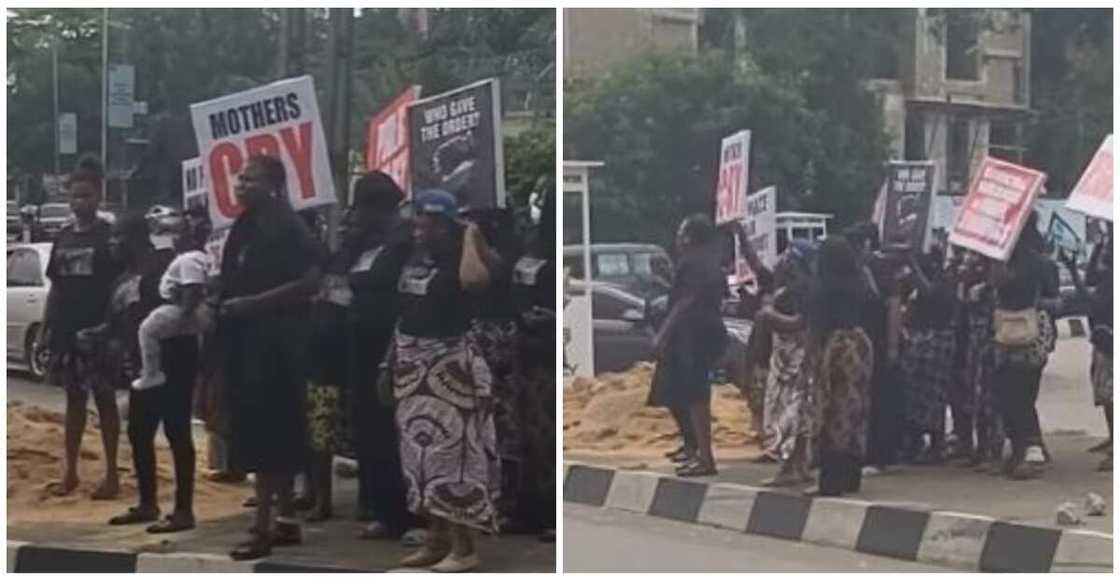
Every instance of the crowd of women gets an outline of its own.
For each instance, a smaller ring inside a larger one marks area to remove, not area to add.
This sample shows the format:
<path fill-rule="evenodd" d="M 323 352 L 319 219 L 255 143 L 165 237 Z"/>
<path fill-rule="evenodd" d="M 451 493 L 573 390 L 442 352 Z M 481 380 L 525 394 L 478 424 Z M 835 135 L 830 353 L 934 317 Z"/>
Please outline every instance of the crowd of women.
<path fill-rule="evenodd" d="M 197 279 L 210 229 L 205 211 L 188 213 L 173 249 L 155 250 L 144 218 L 126 217 L 111 225 L 97 218 L 103 174 L 94 160 L 81 160 L 68 185 L 75 219 L 56 239 L 47 273 L 52 282 L 43 332 L 52 357 L 50 377 L 67 392 L 66 457 L 62 479 L 49 487 L 58 496 L 74 492 L 78 485 L 77 463 L 89 396 L 97 402 L 107 473 L 91 498 L 105 501 L 119 496 L 116 455 L 120 424 L 114 391 L 130 384 L 128 431 L 139 489 L 138 503 L 109 524 L 149 524 L 149 533 L 173 532 L 193 528 L 194 443 L 191 436 L 192 413 L 203 417 L 211 437 L 216 482 L 238 482 L 253 474 L 255 519 L 248 539 L 230 552 L 233 559 L 259 559 L 278 547 L 302 543 L 300 507 L 310 523 L 333 518 L 332 465 L 337 454 L 357 459 L 358 518 L 368 522 L 362 538 L 409 539 L 416 548 L 401 565 L 462 572 L 479 566 L 474 534 L 518 530 L 553 538 L 555 506 L 554 199 L 544 192 L 539 223 L 517 221 L 507 209 L 469 210 L 444 191 L 419 191 L 409 200 L 388 175 L 374 171 L 357 180 L 333 252 L 317 232 L 315 214 L 296 214 L 287 203 L 284 167 L 276 158 L 251 158 L 238 178 L 236 193 L 243 211 L 229 231 L 215 275 Z M 156 488 L 154 438 L 161 422 L 172 451 L 176 482 L 174 511 L 161 520 Z M 296 498 L 296 477 L 305 476 L 302 496 Z"/>
<path fill-rule="evenodd" d="M 1008 261 L 997 261 L 957 247 L 918 252 L 906 246 L 880 246 L 875 224 L 859 224 L 817 243 L 794 239 L 771 270 L 764 265 L 747 242 L 740 247 L 757 279 L 759 293 L 744 300 L 742 310 L 755 321 L 746 349 L 748 378 L 742 387 L 763 452 L 758 461 L 779 464 L 777 475 L 763 482 L 770 487 L 811 482 L 810 469 L 819 465 L 818 485 L 806 493 L 835 496 L 859 491 L 863 476 L 876 475 L 897 464 L 957 464 L 1019 481 L 1040 476 L 1051 459 L 1043 439 L 1036 407 L 1043 369 L 1056 344 L 1056 315 L 1061 309 L 1058 261 L 1069 270 L 1080 302 L 1089 304 L 1092 351 L 1090 379 L 1095 404 L 1103 408 L 1110 434 L 1108 440 L 1089 450 L 1106 454 L 1099 469 L 1112 471 L 1112 225 L 1092 250 L 1083 281 L 1075 258 L 1059 252 L 1056 259 L 1037 228 L 1037 215 L 1032 213 Z M 668 408 L 682 433 L 683 445 L 666 456 L 679 464 L 679 476 L 709 476 L 718 472 L 711 448 L 709 394 L 712 370 L 728 339 L 720 317 L 725 285 L 720 269 L 721 241 L 711 220 L 698 214 L 683 221 L 677 237 L 678 267 L 670 297 L 670 312 L 654 340 L 659 357 L 649 403 Z"/>

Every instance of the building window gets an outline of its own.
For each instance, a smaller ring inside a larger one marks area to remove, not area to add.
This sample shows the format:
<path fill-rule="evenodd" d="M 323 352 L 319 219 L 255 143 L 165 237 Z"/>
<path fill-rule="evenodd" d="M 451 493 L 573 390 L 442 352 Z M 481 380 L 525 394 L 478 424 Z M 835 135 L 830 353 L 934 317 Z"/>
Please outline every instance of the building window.
<path fill-rule="evenodd" d="M 968 186 L 971 156 L 971 147 L 970 122 L 966 119 L 954 119 L 949 123 L 948 144 L 948 149 L 946 157 L 946 172 L 948 180 L 948 194 L 963 194 Z"/>
<path fill-rule="evenodd" d="M 974 10 L 963 9 L 951 10 L 945 10 L 946 79 L 979 81 L 979 36 L 980 30 L 979 23 Z"/>
<path fill-rule="evenodd" d="M 1020 134 L 1020 125 L 1007 121 L 992 121 L 990 125 L 989 138 L 989 155 L 1015 163 L 1022 164 L 1025 150 L 1021 143 Z"/>
<path fill-rule="evenodd" d="M 924 123 L 924 115 L 914 112 L 908 112 L 905 120 L 904 149 L 904 158 L 907 160 L 925 160 L 927 157 L 926 149 Z"/>

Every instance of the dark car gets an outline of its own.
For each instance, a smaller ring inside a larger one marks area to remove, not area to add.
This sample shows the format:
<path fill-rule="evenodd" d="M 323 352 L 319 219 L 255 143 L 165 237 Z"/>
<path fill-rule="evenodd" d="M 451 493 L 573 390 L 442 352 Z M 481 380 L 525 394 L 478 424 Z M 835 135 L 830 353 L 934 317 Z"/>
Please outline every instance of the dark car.
<path fill-rule="evenodd" d="M 623 243 L 614 244 L 592 244 L 590 248 L 593 281 L 597 283 L 608 283 L 619 287 L 640 298 L 654 298 L 668 293 L 672 277 L 672 262 L 667 252 L 659 246 L 651 244 Z M 584 279 L 583 246 L 577 245 L 564 246 L 564 267 L 569 270 L 572 279 Z"/>
<path fill-rule="evenodd" d="M 648 300 L 640 298 L 619 285 L 599 282 L 592 285 L 592 314 L 595 368 L 596 373 L 625 371 L 639 362 L 655 359 L 653 340 L 655 332 L 667 314 L 667 295 Z M 732 338 L 745 343 L 751 329 L 751 323 L 745 320 L 724 317 L 724 323 Z M 569 291 L 582 294 L 584 286 L 581 281 L 570 281 Z"/>

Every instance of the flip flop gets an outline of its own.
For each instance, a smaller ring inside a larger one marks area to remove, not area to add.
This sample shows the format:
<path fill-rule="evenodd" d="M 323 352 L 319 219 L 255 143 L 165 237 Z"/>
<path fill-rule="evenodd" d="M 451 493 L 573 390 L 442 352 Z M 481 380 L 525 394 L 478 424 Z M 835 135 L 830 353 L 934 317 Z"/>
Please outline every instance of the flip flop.
<path fill-rule="evenodd" d="M 234 550 L 230 552 L 231 559 L 236 561 L 251 560 L 259 559 L 270 555 L 272 551 L 272 540 L 268 533 L 253 535 L 253 538 L 236 546 Z"/>
<path fill-rule="evenodd" d="M 676 471 L 676 475 L 683 478 L 712 476 L 716 476 L 718 472 L 714 465 L 705 465 L 698 461 L 681 466 Z"/>
<path fill-rule="evenodd" d="M 146 528 L 146 532 L 153 534 L 157 534 L 178 532 L 193 529 L 195 528 L 195 521 L 193 517 L 183 516 L 178 516 L 173 514 L 167 516 L 161 521 Z"/>
<path fill-rule="evenodd" d="M 68 496 L 76 490 L 80 483 L 80 481 L 76 481 L 70 488 L 66 488 L 63 481 L 53 481 L 46 485 L 45 490 L 53 496 L 56 497 L 64 497 Z"/>
<path fill-rule="evenodd" d="M 91 499 L 97 501 L 102 501 L 113 500 L 119 497 L 120 493 L 120 487 L 118 482 L 115 489 L 111 490 L 107 488 L 105 481 L 104 480 L 92 494 L 91 492 Z"/>
<path fill-rule="evenodd" d="M 130 507 L 126 513 L 112 518 L 108 521 L 108 525 L 116 526 L 152 522 L 158 520 L 160 514 L 158 510 L 149 511 L 145 511 L 137 507 Z"/>

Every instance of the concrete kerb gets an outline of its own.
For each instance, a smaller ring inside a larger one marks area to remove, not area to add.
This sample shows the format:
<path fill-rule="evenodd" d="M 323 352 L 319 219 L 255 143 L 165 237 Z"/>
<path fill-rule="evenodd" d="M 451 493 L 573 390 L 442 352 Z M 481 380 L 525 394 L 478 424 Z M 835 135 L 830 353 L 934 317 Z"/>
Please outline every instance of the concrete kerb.
<path fill-rule="evenodd" d="M 565 464 L 565 501 L 617 509 L 745 533 L 763 534 L 906 560 L 913 560 L 954 569 L 988 571 L 1110 571 L 1112 567 L 1112 536 L 1106 533 L 1027 526 L 973 514 L 934 510 L 930 505 L 903 503 L 874 503 L 853 499 L 818 497 L 807 499 L 741 484 L 687 481 L 661 473 L 621 470 L 585 463 Z M 774 520 L 795 518 L 802 523 L 796 532 L 791 530 L 798 525 L 775 525 Z M 586 501 L 588 495 L 606 496 L 605 500 Z M 572 466 L 578 466 L 576 480 L 569 480 Z"/>
<path fill-rule="evenodd" d="M 200 553 L 171 553 L 167 554 L 141 553 L 68 545 L 40 545 L 16 541 L 8 541 L 8 573 L 44 572 L 69 573 L 209 573 L 328 572 L 370 573 L 380 571 L 372 569 L 354 569 L 272 559 L 240 562 L 234 561 L 225 556 Z"/>

